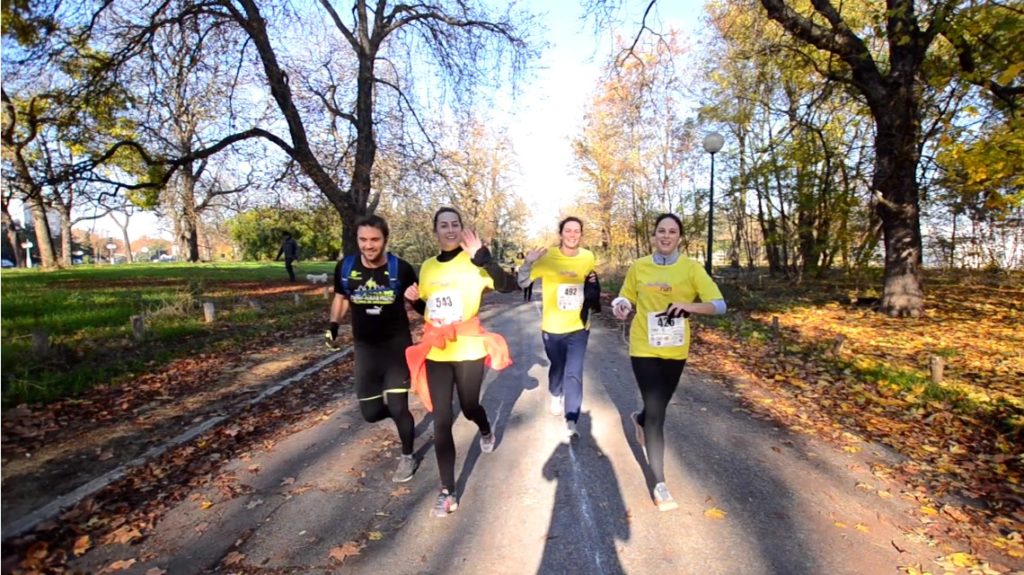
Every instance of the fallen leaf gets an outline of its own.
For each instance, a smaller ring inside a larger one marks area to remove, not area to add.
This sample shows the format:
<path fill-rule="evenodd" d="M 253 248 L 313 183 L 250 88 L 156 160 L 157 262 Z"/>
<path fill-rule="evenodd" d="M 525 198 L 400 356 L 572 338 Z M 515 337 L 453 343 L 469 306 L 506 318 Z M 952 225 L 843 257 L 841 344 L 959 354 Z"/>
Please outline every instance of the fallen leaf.
<path fill-rule="evenodd" d="M 132 559 L 123 560 L 119 560 L 112 563 L 103 569 L 100 573 L 109 572 L 119 571 L 124 570 L 129 568 L 136 563 L 136 559 L 132 558 Z"/>
<path fill-rule="evenodd" d="M 857 530 L 864 533 L 868 533 L 869 532 L 869 528 L 865 525 L 862 523 L 858 523 L 853 527 Z"/>
<path fill-rule="evenodd" d="M 928 506 L 921 506 L 920 511 L 924 514 L 929 516 L 933 516 L 938 514 L 938 512 L 935 508 Z"/>
<path fill-rule="evenodd" d="M 145 572 L 145 575 L 166 575 L 167 571 L 158 567 L 152 567 Z"/>
<path fill-rule="evenodd" d="M 294 477 L 287 477 L 282 480 L 280 484 L 281 486 L 290 485 L 296 482 Z"/>
<path fill-rule="evenodd" d="M 204 510 L 211 508 L 214 505 L 212 501 L 205 500 L 201 503 L 200 508 Z"/>
<path fill-rule="evenodd" d="M 236 551 L 231 551 L 233 552 L 228 553 L 223 560 L 223 564 L 227 566 L 235 565 L 241 562 L 245 557 L 245 555 Z"/>
<path fill-rule="evenodd" d="M 834 526 L 835 526 L 839 528 L 844 529 L 848 527 L 847 524 L 844 523 L 840 521 L 835 521 L 833 522 Z"/>
<path fill-rule="evenodd" d="M 398 487 L 392 491 L 390 495 L 393 497 L 397 497 L 406 495 L 411 493 L 410 489 L 406 487 Z"/>
<path fill-rule="evenodd" d="M 127 544 L 142 537 L 141 531 L 129 525 L 124 525 L 105 536 L 103 540 L 104 544 L 116 543 L 123 544 Z"/>
<path fill-rule="evenodd" d="M 83 535 L 76 539 L 73 548 L 73 554 L 77 557 L 83 556 L 87 550 L 91 548 L 92 544 L 89 535 Z"/>
<path fill-rule="evenodd" d="M 350 541 L 341 546 L 332 548 L 329 553 L 329 557 L 341 564 L 349 557 L 359 555 L 362 547 L 362 545 Z"/>
<path fill-rule="evenodd" d="M 382 539 L 383 538 L 383 534 L 381 532 L 377 531 L 372 531 L 367 534 L 370 541 L 377 541 Z"/>
<path fill-rule="evenodd" d="M 704 515 L 711 519 L 724 519 L 727 513 L 724 511 L 716 507 L 713 507 L 705 510 Z"/>
<path fill-rule="evenodd" d="M 957 567 L 971 567 L 977 565 L 977 560 L 970 554 L 963 552 L 955 552 L 937 561 L 941 565 L 947 567 L 950 565 Z"/>

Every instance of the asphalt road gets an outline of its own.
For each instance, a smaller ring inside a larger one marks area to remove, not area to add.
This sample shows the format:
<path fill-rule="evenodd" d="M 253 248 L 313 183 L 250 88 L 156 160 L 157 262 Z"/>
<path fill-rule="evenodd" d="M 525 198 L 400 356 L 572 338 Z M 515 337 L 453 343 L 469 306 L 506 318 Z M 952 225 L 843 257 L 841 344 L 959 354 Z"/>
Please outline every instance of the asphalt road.
<path fill-rule="evenodd" d="M 116 561 L 137 560 L 125 573 L 202 573 L 472 573 L 505 574 L 535 573 L 866 574 L 899 573 L 899 566 L 929 563 L 945 551 L 926 545 L 914 535 L 913 502 L 899 496 L 899 487 L 871 474 L 871 462 L 891 456 L 875 445 L 855 455 L 781 428 L 749 412 L 726 387 L 688 368 L 668 413 L 666 465 L 667 482 L 681 508 L 660 513 L 651 501 L 649 476 L 628 415 L 640 403 L 625 344 L 615 326 L 597 321 L 589 343 L 580 442 L 569 445 L 561 418 L 548 414 L 546 363 L 540 336 L 540 303 L 523 304 L 514 293 L 484 315 L 486 325 L 507 338 L 516 364 L 503 372 L 488 372 L 483 399 L 498 435 L 498 448 L 491 454 L 480 453 L 475 425 L 460 417 L 455 428 L 460 509 L 445 519 L 430 516 L 439 485 L 429 419 L 414 401 L 421 465 L 413 481 L 396 485 L 390 479 L 398 449 L 391 422 L 364 424 L 350 391 L 341 391 L 319 423 L 228 463 L 219 478 L 199 488 L 171 511 L 141 545 L 104 545 L 70 564 L 72 568 L 96 572 Z M 875 491 L 888 489 L 897 496 L 883 500 Z M 724 518 L 708 517 L 711 508 L 724 511 Z"/>

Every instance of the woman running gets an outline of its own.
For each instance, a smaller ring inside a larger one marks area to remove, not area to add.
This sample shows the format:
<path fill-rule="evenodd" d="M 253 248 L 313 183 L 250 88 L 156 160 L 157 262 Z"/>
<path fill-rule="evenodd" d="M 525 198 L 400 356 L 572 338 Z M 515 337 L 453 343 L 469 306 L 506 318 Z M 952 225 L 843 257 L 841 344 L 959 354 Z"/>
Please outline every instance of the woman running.
<path fill-rule="evenodd" d="M 479 402 L 486 365 L 500 371 L 512 363 L 506 343 L 502 336 L 483 330 L 478 317 L 482 293 L 487 288 L 506 293 L 518 290 L 516 279 L 494 262 L 489 251 L 472 230 L 464 230 L 460 214 L 453 208 L 443 207 L 434 214 L 434 227 L 442 253 L 422 263 L 418 285 L 410 286 L 405 295 L 410 300 L 423 299 L 426 303 L 424 334 L 420 343 L 407 349 L 406 356 L 412 379 L 412 387 L 434 418 L 435 449 L 441 481 L 441 491 L 433 510 L 433 516 L 444 517 L 458 508 L 454 471 L 456 454 L 452 431 L 454 421 L 453 392 L 457 393 L 462 413 L 478 426 L 480 450 L 485 453 L 493 452 L 496 441 L 486 411 Z"/>
<path fill-rule="evenodd" d="M 654 254 L 635 261 L 629 269 L 619 295 L 612 303 L 615 317 L 624 321 L 635 307 L 636 312 L 631 324 L 629 348 L 632 367 L 642 397 L 643 409 L 630 415 L 634 423 L 637 443 L 643 447 L 656 483 L 653 493 L 654 502 L 661 511 L 678 508 L 667 488 L 664 473 L 664 428 L 667 406 L 678 385 L 689 352 L 690 334 L 688 318 L 690 314 L 723 314 L 727 307 L 719 289 L 700 264 L 690 259 L 681 257 L 677 250 L 681 232 L 681 220 L 673 214 L 661 214 L 655 219 Z M 702 303 L 693 303 L 698 297 Z"/>

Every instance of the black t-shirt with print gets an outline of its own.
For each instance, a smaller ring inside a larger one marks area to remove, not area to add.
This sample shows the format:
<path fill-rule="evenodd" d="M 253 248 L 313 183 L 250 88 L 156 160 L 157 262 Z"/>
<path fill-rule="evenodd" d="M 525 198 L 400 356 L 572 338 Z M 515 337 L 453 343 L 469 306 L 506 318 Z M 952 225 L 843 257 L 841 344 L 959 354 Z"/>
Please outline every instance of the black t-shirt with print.
<path fill-rule="evenodd" d="M 416 272 L 409 263 L 399 258 L 398 263 L 399 289 L 396 294 L 390 287 L 387 264 L 372 269 L 364 266 L 361 258 L 357 255 L 348 280 L 348 293 L 342 287 L 342 260 L 336 265 L 334 277 L 335 293 L 344 295 L 350 302 L 354 338 L 359 341 L 374 342 L 386 341 L 397 335 L 409 332 L 409 323 L 403 295 L 407 287 L 418 282 Z"/>

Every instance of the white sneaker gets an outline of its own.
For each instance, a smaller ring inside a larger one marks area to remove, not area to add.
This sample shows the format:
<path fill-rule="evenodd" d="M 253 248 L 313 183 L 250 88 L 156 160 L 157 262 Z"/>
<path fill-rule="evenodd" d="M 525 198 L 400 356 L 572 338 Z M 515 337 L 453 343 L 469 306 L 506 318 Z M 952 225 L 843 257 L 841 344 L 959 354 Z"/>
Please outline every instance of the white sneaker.
<path fill-rule="evenodd" d="M 563 415 L 564 411 L 564 396 L 551 396 L 549 410 L 552 415 Z"/>
<path fill-rule="evenodd" d="M 579 440 L 580 436 L 578 431 L 576 422 L 570 420 L 566 422 L 567 434 L 570 442 L 575 442 Z"/>
<path fill-rule="evenodd" d="M 654 502 L 660 511 L 670 511 L 678 508 L 678 505 L 669 492 L 665 483 L 663 482 L 658 482 L 655 487 L 653 494 Z"/>

